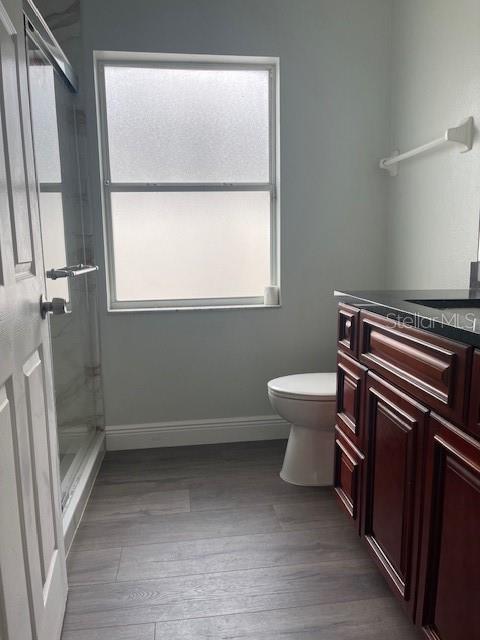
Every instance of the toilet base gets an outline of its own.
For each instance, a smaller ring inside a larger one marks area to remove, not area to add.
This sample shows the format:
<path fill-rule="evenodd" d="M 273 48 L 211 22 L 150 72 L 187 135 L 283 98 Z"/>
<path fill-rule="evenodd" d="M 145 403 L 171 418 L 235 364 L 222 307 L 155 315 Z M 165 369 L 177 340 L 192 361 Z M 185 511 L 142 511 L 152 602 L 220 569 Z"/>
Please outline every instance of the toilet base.
<path fill-rule="evenodd" d="M 334 434 L 333 425 L 331 430 L 311 429 L 292 424 L 282 469 L 279 475 L 283 480 L 291 484 L 303 486 L 331 486 L 333 482 Z"/>

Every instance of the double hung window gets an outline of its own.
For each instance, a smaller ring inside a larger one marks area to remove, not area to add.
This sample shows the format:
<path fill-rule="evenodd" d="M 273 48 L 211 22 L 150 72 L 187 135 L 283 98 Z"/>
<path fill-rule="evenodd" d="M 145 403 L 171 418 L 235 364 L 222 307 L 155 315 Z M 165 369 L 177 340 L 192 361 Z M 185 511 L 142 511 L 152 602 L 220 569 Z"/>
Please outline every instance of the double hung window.
<path fill-rule="evenodd" d="M 232 61 L 180 56 L 151 61 L 133 55 L 127 59 L 106 59 L 102 54 L 97 61 L 97 83 L 102 166 L 103 194 L 110 309 L 128 309 L 263 305 L 265 287 L 278 284 L 277 132 L 276 62 L 243 58 Z"/>

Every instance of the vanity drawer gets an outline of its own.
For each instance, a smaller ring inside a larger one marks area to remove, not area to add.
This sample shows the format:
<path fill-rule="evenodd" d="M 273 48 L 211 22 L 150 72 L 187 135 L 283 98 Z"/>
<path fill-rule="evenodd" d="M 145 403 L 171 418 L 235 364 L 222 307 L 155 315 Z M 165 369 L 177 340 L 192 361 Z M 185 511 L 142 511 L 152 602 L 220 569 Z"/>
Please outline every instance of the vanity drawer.
<path fill-rule="evenodd" d="M 359 329 L 359 321 L 360 311 L 357 309 L 343 303 L 339 303 L 338 308 L 337 335 L 338 336 L 337 341 L 338 347 L 348 352 L 355 357 L 358 357 Z"/>
<path fill-rule="evenodd" d="M 343 434 L 337 426 L 335 432 L 334 475 L 334 486 L 338 501 L 350 518 L 356 522 L 360 534 L 360 524 L 359 515 L 360 499 L 361 477 L 363 457 L 355 448 Z"/>
<path fill-rule="evenodd" d="M 361 311 L 359 359 L 371 369 L 380 373 L 386 378 L 425 403 L 442 415 L 462 423 L 465 416 L 465 397 L 467 376 L 469 372 L 472 349 L 467 346 L 433 334 L 407 326 L 402 326 L 394 321 L 367 312 Z"/>
<path fill-rule="evenodd" d="M 367 369 L 344 353 L 339 351 L 337 355 L 337 397 L 336 401 L 337 423 L 338 428 L 349 438 L 358 449 L 363 450 L 364 438 L 364 422 L 363 418 L 364 404 L 364 389 Z"/>

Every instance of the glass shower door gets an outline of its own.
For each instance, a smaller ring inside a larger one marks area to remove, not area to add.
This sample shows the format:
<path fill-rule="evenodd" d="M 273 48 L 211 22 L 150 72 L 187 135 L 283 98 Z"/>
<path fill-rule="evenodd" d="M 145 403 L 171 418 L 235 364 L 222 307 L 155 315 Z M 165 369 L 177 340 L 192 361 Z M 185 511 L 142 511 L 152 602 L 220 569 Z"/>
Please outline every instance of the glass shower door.
<path fill-rule="evenodd" d="M 39 188 L 40 216 L 45 267 L 46 271 L 80 263 L 91 264 L 91 237 L 86 226 L 79 157 L 76 99 L 75 89 L 41 45 L 27 28 L 27 49 L 30 96 L 37 177 Z M 46 279 L 47 296 L 50 301 L 55 297 L 63 298 L 67 303 L 67 314 L 49 316 L 52 342 L 62 496 L 62 506 L 65 507 L 73 491 L 83 462 L 96 433 L 97 425 L 96 386 L 98 382 L 98 361 L 95 352 L 96 317 L 94 299 L 94 274 L 70 278 Z"/>

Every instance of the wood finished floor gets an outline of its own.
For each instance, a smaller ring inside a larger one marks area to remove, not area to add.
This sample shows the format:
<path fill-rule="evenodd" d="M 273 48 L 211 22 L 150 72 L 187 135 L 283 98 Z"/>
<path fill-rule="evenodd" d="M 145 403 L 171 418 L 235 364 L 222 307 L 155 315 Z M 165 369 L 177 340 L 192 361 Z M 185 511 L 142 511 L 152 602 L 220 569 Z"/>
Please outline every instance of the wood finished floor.
<path fill-rule="evenodd" d="M 294 487 L 283 482 L 278 475 L 285 446 L 283 441 L 259 442 L 107 453 L 68 561 L 70 588 L 62 640 L 386 640 L 419 640 L 417 634 L 388 590 L 345 515 L 338 508 L 331 489 Z"/>

